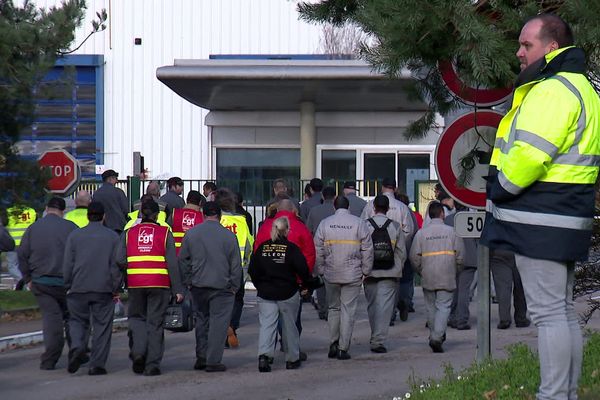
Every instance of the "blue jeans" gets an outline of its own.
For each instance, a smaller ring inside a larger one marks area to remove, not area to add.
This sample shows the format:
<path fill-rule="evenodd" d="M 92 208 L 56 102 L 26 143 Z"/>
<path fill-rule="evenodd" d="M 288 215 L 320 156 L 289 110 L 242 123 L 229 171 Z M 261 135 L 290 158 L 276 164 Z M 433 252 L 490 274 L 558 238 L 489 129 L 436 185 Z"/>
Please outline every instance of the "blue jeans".
<path fill-rule="evenodd" d="M 548 260 L 535 259 L 516 254 L 515 259 L 522 281 L 528 308 L 532 320 L 538 329 L 538 350 L 540 361 L 540 369 L 541 381 L 537 396 L 537 400 L 577 399 L 577 390 L 578 382 L 581 372 L 583 354 L 583 339 L 573 301 L 574 267 L 573 263 L 560 262 Z"/>

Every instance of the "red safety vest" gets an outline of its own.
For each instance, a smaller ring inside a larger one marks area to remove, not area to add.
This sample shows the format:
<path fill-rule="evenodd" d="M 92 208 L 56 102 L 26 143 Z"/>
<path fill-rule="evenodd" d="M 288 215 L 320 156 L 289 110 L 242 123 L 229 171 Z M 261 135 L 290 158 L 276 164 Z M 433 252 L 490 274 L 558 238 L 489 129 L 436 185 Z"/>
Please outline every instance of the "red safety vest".
<path fill-rule="evenodd" d="M 141 223 L 129 229 L 126 233 L 127 263 L 127 284 L 129 288 L 147 288 L 151 287 L 164 288 L 170 288 L 171 285 L 166 260 L 166 241 L 169 228 L 151 223 Z"/>
<path fill-rule="evenodd" d="M 186 232 L 195 226 L 203 222 L 203 213 L 195 210 L 184 208 L 173 209 L 173 223 L 172 230 L 177 254 L 178 256 L 182 245 L 183 238 Z"/>

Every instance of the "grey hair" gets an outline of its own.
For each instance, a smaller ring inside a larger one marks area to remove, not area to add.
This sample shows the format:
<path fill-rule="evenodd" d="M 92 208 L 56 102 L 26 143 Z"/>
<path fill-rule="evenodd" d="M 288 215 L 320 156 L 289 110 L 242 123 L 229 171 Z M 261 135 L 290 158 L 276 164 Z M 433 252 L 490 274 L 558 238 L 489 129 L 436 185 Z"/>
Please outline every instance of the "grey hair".
<path fill-rule="evenodd" d="M 271 238 L 273 242 L 279 239 L 286 239 L 289 231 L 289 222 L 288 218 L 284 216 L 276 219 L 272 225 L 271 234 Z"/>

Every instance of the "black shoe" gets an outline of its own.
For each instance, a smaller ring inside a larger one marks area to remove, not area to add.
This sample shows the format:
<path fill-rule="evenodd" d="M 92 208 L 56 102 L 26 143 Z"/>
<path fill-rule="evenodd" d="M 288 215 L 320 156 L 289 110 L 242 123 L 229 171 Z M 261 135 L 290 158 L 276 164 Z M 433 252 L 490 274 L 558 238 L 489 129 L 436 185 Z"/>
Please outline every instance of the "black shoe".
<path fill-rule="evenodd" d="M 206 372 L 221 372 L 226 371 L 226 366 L 223 364 L 216 364 L 212 365 L 207 365 L 205 369 Z"/>
<path fill-rule="evenodd" d="M 258 361 L 258 366 L 259 372 L 271 372 L 270 362 L 269 361 L 269 357 L 265 355 L 260 355 Z"/>
<path fill-rule="evenodd" d="M 471 328 L 472 327 L 468 324 L 458 324 L 454 327 L 458 330 L 470 330 Z"/>
<path fill-rule="evenodd" d="M 452 328 L 457 329 L 457 325 L 455 321 L 453 320 L 449 320 L 448 319 L 447 326 Z"/>
<path fill-rule="evenodd" d="M 389 326 L 394 326 L 395 325 L 395 321 L 393 320 L 394 319 L 390 320 Z"/>
<path fill-rule="evenodd" d="M 525 328 L 530 326 L 531 325 L 531 321 L 529 320 L 524 320 L 526 321 L 515 322 L 515 326 L 518 328 Z"/>
<path fill-rule="evenodd" d="M 497 326 L 498 329 L 508 329 L 510 327 L 511 323 L 510 321 L 500 321 Z"/>
<path fill-rule="evenodd" d="M 409 314 L 410 313 L 414 313 L 415 311 L 414 307 L 412 305 L 408 307 Z"/>
<path fill-rule="evenodd" d="M 67 369 L 69 373 L 73 373 L 77 372 L 81 364 L 82 364 L 81 359 L 83 354 L 84 354 L 83 350 L 76 350 L 71 353 L 68 363 L 68 367 Z"/>
<path fill-rule="evenodd" d="M 93 376 L 98 375 L 106 375 L 107 373 L 106 369 L 101 367 L 93 367 L 89 369 L 88 374 L 89 375 Z"/>
<path fill-rule="evenodd" d="M 141 355 L 134 355 L 133 358 L 132 368 L 133 372 L 137 374 L 141 374 L 144 373 L 145 365 L 145 357 Z"/>
<path fill-rule="evenodd" d="M 430 346 L 434 353 L 443 353 L 444 351 L 442 347 L 442 343 L 438 341 L 430 340 L 429 342 L 429 346 Z"/>
<path fill-rule="evenodd" d="M 319 316 L 319 319 L 324 320 L 326 321 L 327 319 L 327 314 L 321 314 L 321 313 L 317 316 Z"/>
<path fill-rule="evenodd" d="M 299 354 L 299 360 L 303 362 L 306 361 L 307 361 L 307 353 L 300 351 Z"/>
<path fill-rule="evenodd" d="M 347 360 L 351 359 L 351 357 L 349 353 L 345 350 L 338 350 L 337 357 L 338 360 Z"/>
<path fill-rule="evenodd" d="M 330 346 L 328 354 L 328 358 L 336 358 L 338 353 L 338 341 L 334 341 Z"/>
<path fill-rule="evenodd" d="M 376 347 L 372 348 L 371 347 L 371 352 L 376 353 L 387 353 L 387 349 L 382 345 Z"/>
<path fill-rule="evenodd" d="M 161 370 L 157 367 L 152 367 L 144 370 L 143 373 L 144 376 L 156 376 L 161 375 Z"/>
<path fill-rule="evenodd" d="M 196 360 L 196 361 L 193 368 L 196 370 L 204 370 L 206 367 L 206 359 L 204 358 L 198 357 Z"/>
<path fill-rule="evenodd" d="M 286 369 L 290 370 L 291 369 L 298 369 L 301 365 L 301 361 L 299 360 L 295 360 L 297 361 L 289 362 L 291 361 L 286 362 Z"/>
<path fill-rule="evenodd" d="M 407 321 L 408 317 L 408 308 L 403 301 L 400 301 L 398 304 L 399 313 L 399 317 L 402 322 Z"/>

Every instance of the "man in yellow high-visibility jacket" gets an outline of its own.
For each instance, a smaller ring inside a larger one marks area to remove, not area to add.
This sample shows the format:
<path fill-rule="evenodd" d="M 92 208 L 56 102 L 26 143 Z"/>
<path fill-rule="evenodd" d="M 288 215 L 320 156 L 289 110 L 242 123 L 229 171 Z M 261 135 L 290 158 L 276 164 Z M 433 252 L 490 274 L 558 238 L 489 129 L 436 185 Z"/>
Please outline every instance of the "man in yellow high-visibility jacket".
<path fill-rule="evenodd" d="M 529 312 L 537 328 L 541 378 L 537 399 L 575 399 L 582 362 L 582 336 L 573 304 L 574 262 L 587 259 L 594 214 L 594 187 L 600 163 L 600 99 L 586 77 L 585 55 L 581 49 L 575 47 L 570 27 L 558 15 L 540 14 L 529 20 L 521 30 L 517 55 L 522 70 L 517 80 L 510 110 L 500 123 L 490 166 L 487 191 L 487 218 L 481 242 L 491 248 L 514 250 L 517 267 L 522 278 Z"/>
<path fill-rule="evenodd" d="M 13 239 L 15 243 L 15 249 L 6 253 L 7 259 L 8 272 L 15 282 L 15 290 L 20 290 L 24 287 L 22 279 L 22 275 L 19 269 L 19 262 L 17 252 L 21 242 L 21 239 L 27 228 L 35 222 L 37 218 L 36 212 L 33 208 L 22 205 L 20 206 L 16 205 L 7 209 L 8 222 L 6 228 Z"/>

